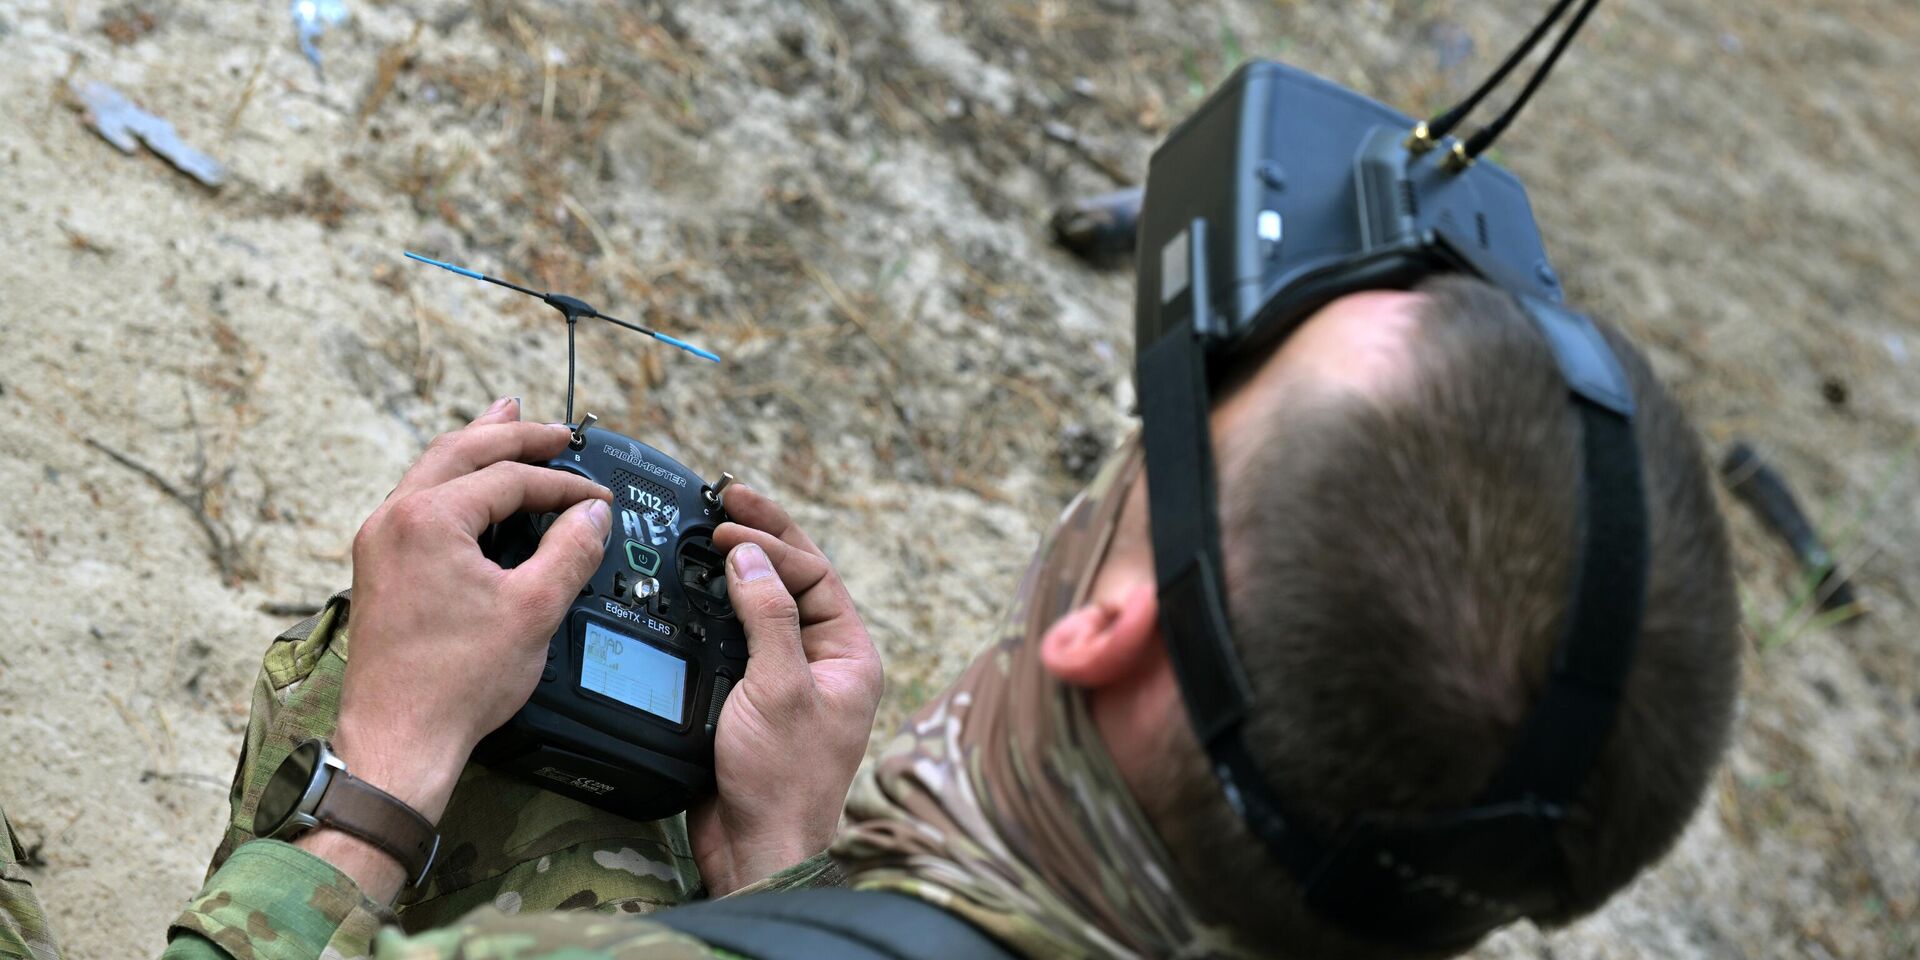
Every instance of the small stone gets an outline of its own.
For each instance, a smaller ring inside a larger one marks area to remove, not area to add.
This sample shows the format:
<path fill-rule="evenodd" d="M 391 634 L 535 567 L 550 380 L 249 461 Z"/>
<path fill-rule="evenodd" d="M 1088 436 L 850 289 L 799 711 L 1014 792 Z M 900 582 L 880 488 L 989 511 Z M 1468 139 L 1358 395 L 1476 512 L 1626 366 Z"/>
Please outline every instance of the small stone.
<path fill-rule="evenodd" d="M 1828 404 L 1836 408 L 1842 408 L 1848 404 L 1850 395 L 1848 385 L 1838 377 L 1829 377 L 1824 379 L 1821 385 L 1821 394 Z"/>
<path fill-rule="evenodd" d="M 1071 422 L 1064 426 L 1056 446 L 1056 454 L 1063 468 L 1079 482 L 1089 481 L 1103 458 L 1109 445 L 1108 439 L 1097 430 L 1078 422 Z"/>

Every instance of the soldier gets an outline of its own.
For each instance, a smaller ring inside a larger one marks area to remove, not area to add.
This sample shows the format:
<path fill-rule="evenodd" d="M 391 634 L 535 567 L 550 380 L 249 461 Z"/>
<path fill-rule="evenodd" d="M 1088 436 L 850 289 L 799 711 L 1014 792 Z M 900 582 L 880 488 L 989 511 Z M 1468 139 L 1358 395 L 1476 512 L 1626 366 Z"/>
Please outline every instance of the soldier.
<path fill-rule="evenodd" d="M 1003 636 L 913 720 L 855 787 L 831 857 L 860 895 L 831 890 L 720 901 L 638 918 L 535 911 L 536 906 L 639 910 L 695 892 L 688 856 L 707 877 L 707 892 L 833 879 L 820 859 L 777 873 L 821 840 L 821 801 L 845 783 L 878 686 L 864 632 L 824 556 L 763 496 L 730 491 L 729 576 L 754 642 L 748 680 L 789 724 L 727 713 L 720 729 L 752 736 L 720 747 L 718 816 L 695 814 L 690 846 L 674 826 L 655 827 L 655 845 L 586 855 L 660 880 L 654 894 L 601 893 L 596 878 L 543 885 L 562 860 L 521 859 L 520 843 L 561 851 L 565 823 L 525 824 L 513 842 L 473 851 L 457 907 L 488 904 L 445 927 L 454 905 L 397 929 L 385 905 L 402 884 L 396 858 L 332 831 L 237 846 L 174 926 L 168 957 L 585 957 L 856 956 L 1273 956 L 1396 958 L 1454 953 L 1367 938 L 1315 911 L 1246 825 L 1197 749 L 1163 643 L 1139 444 L 1129 439 L 1067 511 L 1028 571 Z M 1430 279 L 1416 291 L 1351 294 L 1320 309 L 1213 407 L 1232 637 L 1256 697 L 1249 738 L 1254 761 L 1312 823 L 1338 824 L 1363 810 L 1411 816 L 1468 804 L 1507 752 L 1566 618 L 1579 437 L 1559 379 L 1548 347 L 1512 297 L 1474 279 Z M 468 656 L 532 662 L 561 606 L 598 559 L 594 490 L 484 464 L 547 452 L 540 442 L 485 448 L 473 437 L 504 432 L 498 412 L 428 453 L 355 542 L 354 655 L 344 673 L 336 741 L 354 768 L 441 823 L 444 832 L 504 811 L 454 776 L 473 741 L 524 698 L 531 674 L 460 667 Z M 1726 542 L 1697 442 L 1641 356 L 1609 330 L 1634 395 L 1649 527 L 1647 602 L 1621 709 L 1572 817 L 1552 835 L 1566 872 L 1538 924 L 1559 925 L 1594 910 L 1672 845 L 1694 809 L 1726 742 L 1738 678 L 1737 617 Z M 515 483 L 489 492 L 494 509 L 573 505 L 502 602 L 462 582 L 485 579 L 468 527 L 431 536 L 420 503 L 460 509 L 462 473 Z M 266 671 L 319 676 L 321 626 L 276 648 Z M 250 764 L 281 731 L 254 731 L 236 788 L 236 827 L 244 831 Z M 1422 879 L 1472 904 L 1473 878 Z"/>
<path fill-rule="evenodd" d="M 12 825 L 6 818 L 4 810 L 0 810 L 0 958 L 7 960 L 57 960 L 59 952 L 55 938 L 23 867 L 27 855 Z"/>

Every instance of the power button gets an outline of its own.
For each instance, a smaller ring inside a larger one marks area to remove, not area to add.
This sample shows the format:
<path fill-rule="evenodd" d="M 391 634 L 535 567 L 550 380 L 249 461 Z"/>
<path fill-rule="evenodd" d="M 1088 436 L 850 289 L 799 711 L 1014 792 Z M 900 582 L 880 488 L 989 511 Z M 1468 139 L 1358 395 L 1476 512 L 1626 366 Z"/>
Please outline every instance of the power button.
<path fill-rule="evenodd" d="M 661 560 L 660 555 L 649 547 L 635 540 L 626 540 L 625 545 L 625 554 L 628 564 L 634 571 L 647 576 L 652 576 L 658 572 Z"/>

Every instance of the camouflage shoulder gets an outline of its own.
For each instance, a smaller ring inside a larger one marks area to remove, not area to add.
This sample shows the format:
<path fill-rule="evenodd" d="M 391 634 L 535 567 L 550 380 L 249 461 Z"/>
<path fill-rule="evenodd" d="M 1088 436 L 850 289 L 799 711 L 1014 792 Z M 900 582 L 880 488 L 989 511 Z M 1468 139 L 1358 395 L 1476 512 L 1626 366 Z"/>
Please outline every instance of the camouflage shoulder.
<path fill-rule="evenodd" d="M 710 947 L 699 940 L 639 916 L 567 913 L 510 914 L 484 907 L 452 925 L 410 936 L 396 929 L 383 930 L 375 940 L 374 957 L 413 960 L 451 960 L 455 958 L 484 957 L 494 960 L 734 960 L 733 955 Z"/>
<path fill-rule="evenodd" d="M 0 811 L 0 958 L 27 960 L 58 960 L 60 953 L 45 913 L 21 864 L 26 859 L 25 852 L 4 811 Z"/>
<path fill-rule="evenodd" d="M 230 814 L 227 827 L 206 874 L 210 878 L 240 846 L 253 838 L 252 813 L 267 782 L 290 750 L 304 740 L 332 735 L 345 668 L 349 591 L 331 596 L 321 611 L 280 633 L 268 646 L 252 694 L 248 725 L 229 794 Z"/>

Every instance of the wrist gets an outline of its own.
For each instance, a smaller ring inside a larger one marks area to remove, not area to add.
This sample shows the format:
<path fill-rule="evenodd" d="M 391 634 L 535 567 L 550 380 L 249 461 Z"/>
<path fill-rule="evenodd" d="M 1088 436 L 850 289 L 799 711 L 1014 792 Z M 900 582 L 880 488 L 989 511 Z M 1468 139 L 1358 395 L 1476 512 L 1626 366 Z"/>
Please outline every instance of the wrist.
<path fill-rule="evenodd" d="M 406 869 L 392 854 L 365 840 L 333 827 L 321 826 L 305 833 L 293 841 L 295 845 L 332 865 L 336 869 L 348 876 L 369 900 L 390 907 L 408 880 Z"/>
<path fill-rule="evenodd" d="M 468 745 L 442 743 L 430 738 L 400 734 L 380 735 L 378 728 L 352 722 L 343 714 L 331 743 L 332 749 L 347 765 L 348 771 L 356 778 L 382 790 L 436 824 L 440 821 L 472 747 Z"/>
<path fill-rule="evenodd" d="M 756 839 L 740 838 L 729 843 L 714 876 L 704 876 L 710 895 L 717 897 L 725 896 L 801 862 L 825 850 L 831 839 L 830 833 L 816 840 L 798 831 Z"/>

